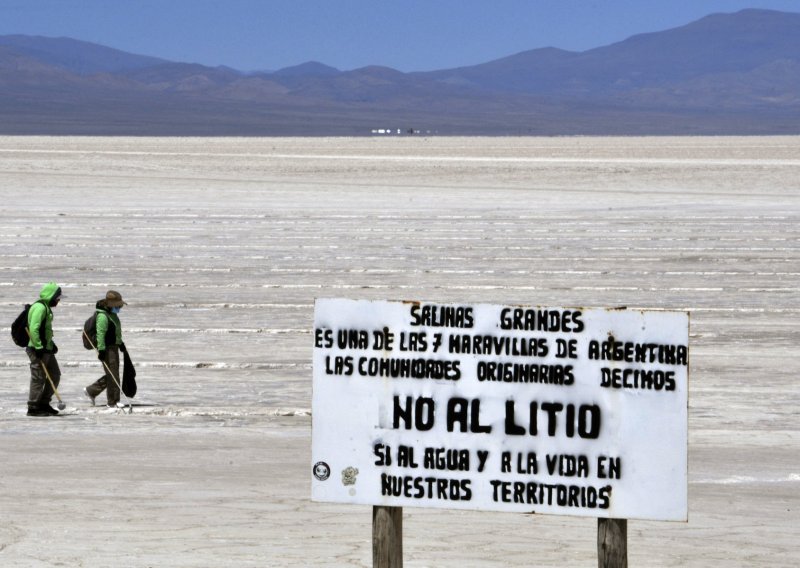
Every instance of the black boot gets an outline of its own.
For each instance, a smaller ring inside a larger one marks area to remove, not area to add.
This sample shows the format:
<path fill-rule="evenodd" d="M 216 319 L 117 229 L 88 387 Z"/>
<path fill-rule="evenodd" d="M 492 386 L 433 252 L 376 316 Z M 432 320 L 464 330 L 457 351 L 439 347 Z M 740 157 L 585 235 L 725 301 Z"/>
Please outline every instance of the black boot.
<path fill-rule="evenodd" d="M 29 406 L 27 413 L 27 416 L 38 417 L 48 417 L 54 415 L 43 407 L 39 406 L 32 406 L 34 407 Z"/>

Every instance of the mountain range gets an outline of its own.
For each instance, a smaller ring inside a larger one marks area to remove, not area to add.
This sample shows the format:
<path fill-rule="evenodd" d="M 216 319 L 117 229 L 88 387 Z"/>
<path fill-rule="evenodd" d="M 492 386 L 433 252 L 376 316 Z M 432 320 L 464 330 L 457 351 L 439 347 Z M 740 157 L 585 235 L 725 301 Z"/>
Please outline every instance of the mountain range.
<path fill-rule="evenodd" d="M 614 44 L 577 53 L 553 48 L 535 49 L 488 62 L 453 69 L 405 73 L 387 67 L 371 66 L 345 72 L 315 61 L 272 72 L 249 73 L 226 67 L 210 67 L 133 54 L 74 39 L 16 35 L 0 36 L 0 134 L 42 135 L 357 136 L 383 131 L 398 134 L 483 135 L 639 135 L 800 134 L 800 14 L 763 10 L 745 10 L 730 14 L 714 14 L 678 28 L 633 36 Z"/>

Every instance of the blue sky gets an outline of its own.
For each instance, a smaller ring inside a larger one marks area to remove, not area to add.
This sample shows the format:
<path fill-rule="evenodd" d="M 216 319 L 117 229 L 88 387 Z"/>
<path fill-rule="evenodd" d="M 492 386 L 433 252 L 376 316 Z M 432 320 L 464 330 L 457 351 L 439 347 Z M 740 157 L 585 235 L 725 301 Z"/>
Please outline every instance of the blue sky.
<path fill-rule="evenodd" d="M 755 8 L 800 12 L 800 0 L 595 0 L 171 0 L 0 0 L 0 35 L 21 34 L 80 39 L 139 54 L 156 56 L 176 61 L 228 66 L 241 70 L 274 70 L 314 60 L 345 70 L 371 65 L 385 65 L 405 72 L 441 69 L 481 63 L 534 48 L 551 47 L 581 51 L 620 41 L 632 35 L 678 27 L 709 14 Z"/>

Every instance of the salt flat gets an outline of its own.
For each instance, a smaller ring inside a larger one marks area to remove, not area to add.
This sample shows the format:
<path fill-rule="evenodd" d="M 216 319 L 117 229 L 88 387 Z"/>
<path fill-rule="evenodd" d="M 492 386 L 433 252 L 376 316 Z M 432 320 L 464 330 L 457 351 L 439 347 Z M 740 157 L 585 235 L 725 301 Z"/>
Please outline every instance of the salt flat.
<path fill-rule="evenodd" d="M 0 137 L 0 308 L 7 324 L 49 279 L 60 283 L 68 297 L 56 310 L 55 330 L 67 416 L 37 420 L 24 415 L 28 381 L 27 357 L 7 339 L 0 344 L 0 561 L 3 566 L 371 566 L 371 509 L 310 503 L 311 334 L 314 298 L 400 299 L 564 306 L 664 308 L 690 311 L 689 523 L 629 522 L 629 558 L 631 566 L 795 566 L 800 564 L 797 529 L 800 524 L 800 392 L 797 363 L 800 257 L 800 138 L 481 138 L 225 139 Z M 596 566 L 596 520 L 405 508 L 405 566 Z M 132 415 L 108 414 L 82 400 L 81 390 L 100 374 L 99 364 L 80 342 L 81 325 L 108 288 L 118 289 L 129 303 L 121 315 L 127 344 L 139 371 L 139 406 Z"/>

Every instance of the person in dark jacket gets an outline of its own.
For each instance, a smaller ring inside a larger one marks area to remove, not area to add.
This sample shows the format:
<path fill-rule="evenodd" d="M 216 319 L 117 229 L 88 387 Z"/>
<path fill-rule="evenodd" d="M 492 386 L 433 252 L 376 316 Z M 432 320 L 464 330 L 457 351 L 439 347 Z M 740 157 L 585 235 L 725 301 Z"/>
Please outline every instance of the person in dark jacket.
<path fill-rule="evenodd" d="M 95 400 L 105 389 L 108 407 L 116 407 L 120 399 L 120 353 L 127 351 L 122 338 L 122 326 L 118 315 L 123 306 L 128 304 L 123 301 L 120 292 L 109 290 L 104 299 L 97 302 L 96 307 L 96 347 L 98 351 L 98 359 L 102 362 L 104 374 L 97 381 L 85 388 L 84 392 L 94 406 Z"/>
<path fill-rule="evenodd" d="M 58 349 L 53 340 L 53 315 L 52 308 L 56 307 L 62 297 L 61 288 L 54 282 L 48 282 L 41 290 L 39 299 L 31 305 L 28 314 L 27 329 L 29 337 L 29 342 L 26 351 L 30 361 L 30 369 L 31 373 L 27 416 L 43 417 L 58 415 L 58 410 L 51 407 L 50 402 L 54 394 L 54 389 L 59 385 L 61 374 L 55 355 Z"/>

